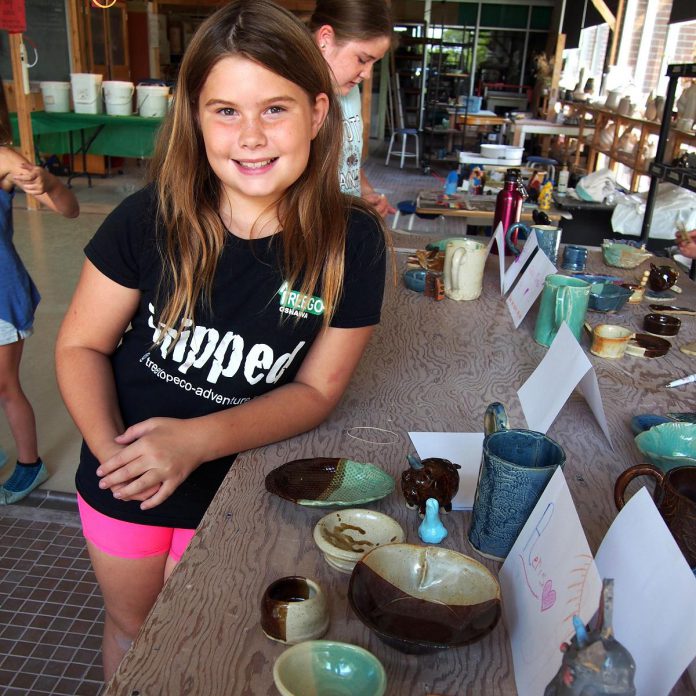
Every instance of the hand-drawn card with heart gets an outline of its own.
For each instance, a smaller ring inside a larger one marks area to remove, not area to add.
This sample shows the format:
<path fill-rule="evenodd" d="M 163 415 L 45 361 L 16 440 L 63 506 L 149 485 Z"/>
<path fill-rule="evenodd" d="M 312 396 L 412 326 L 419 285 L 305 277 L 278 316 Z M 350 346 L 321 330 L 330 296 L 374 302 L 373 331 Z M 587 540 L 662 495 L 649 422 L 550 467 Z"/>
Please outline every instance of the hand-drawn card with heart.
<path fill-rule="evenodd" d="M 536 253 L 526 267 L 513 289 L 507 297 L 506 302 L 516 328 L 520 325 L 525 316 L 543 289 L 546 276 L 556 272 L 555 266 L 544 253 Z"/>
<path fill-rule="evenodd" d="M 596 611 L 601 591 L 601 581 L 562 470 L 558 468 L 551 479 L 506 559 L 499 573 L 504 618 L 511 641 L 515 678 L 519 696 L 540 696 L 561 665 L 562 655 L 559 646 L 570 639 L 574 633 L 572 617 L 577 614 L 586 624 Z"/>

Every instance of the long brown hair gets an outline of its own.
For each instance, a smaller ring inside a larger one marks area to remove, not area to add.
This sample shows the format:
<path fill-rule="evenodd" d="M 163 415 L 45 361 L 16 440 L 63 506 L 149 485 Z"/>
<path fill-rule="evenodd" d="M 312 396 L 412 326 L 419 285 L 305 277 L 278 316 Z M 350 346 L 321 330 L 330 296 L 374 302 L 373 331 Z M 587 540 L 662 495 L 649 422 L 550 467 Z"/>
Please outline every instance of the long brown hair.
<path fill-rule="evenodd" d="M 308 21 L 309 30 L 313 33 L 323 25 L 330 25 L 333 29 L 338 43 L 345 43 L 351 40 L 369 40 L 385 36 L 391 38 L 393 30 L 393 19 L 389 3 L 385 0 L 317 0 L 315 9 Z"/>
<path fill-rule="evenodd" d="M 290 289 L 299 281 L 301 294 L 312 295 L 321 281 L 321 294 L 325 305 L 324 326 L 328 325 L 341 293 L 347 221 L 351 206 L 363 208 L 382 226 L 381 221 L 368 206 L 340 192 L 338 175 L 342 128 L 340 106 L 333 94 L 332 81 L 326 62 L 305 27 L 287 11 L 267 0 L 234 0 L 205 20 L 193 37 L 181 64 L 172 108 L 161 128 L 151 166 L 158 193 L 159 216 L 164 228 L 160 246 L 165 262 L 165 276 L 160 288 L 166 288 L 160 321 L 169 328 L 178 330 L 181 318 L 193 319 L 199 300 L 209 304 L 215 270 L 228 233 L 220 219 L 221 187 L 208 162 L 197 115 L 198 99 L 210 71 L 218 61 L 227 56 L 242 55 L 303 88 L 312 102 L 323 92 L 329 99 L 328 115 L 311 145 L 308 164 L 302 175 L 282 196 L 278 209 L 283 245 L 282 271 Z"/>

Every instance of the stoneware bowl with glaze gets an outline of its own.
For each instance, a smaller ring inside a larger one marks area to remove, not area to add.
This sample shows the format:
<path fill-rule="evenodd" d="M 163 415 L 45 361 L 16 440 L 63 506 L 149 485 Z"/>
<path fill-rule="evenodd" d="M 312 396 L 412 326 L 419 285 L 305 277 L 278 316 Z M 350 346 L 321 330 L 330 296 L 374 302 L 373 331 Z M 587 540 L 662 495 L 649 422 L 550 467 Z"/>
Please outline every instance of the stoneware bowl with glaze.
<path fill-rule="evenodd" d="M 425 269 L 408 269 L 403 274 L 404 283 L 407 288 L 415 292 L 424 292 L 427 272 Z"/>
<path fill-rule="evenodd" d="M 670 422 L 656 425 L 636 436 L 635 441 L 636 445 L 642 454 L 655 466 L 663 471 L 667 471 L 678 466 L 696 466 L 696 424 L 684 422 Z"/>
<path fill-rule="evenodd" d="M 499 619 L 501 611 L 500 587 L 496 578 L 487 568 L 472 558 L 444 548 L 419 546 L 408 544 L 392 544 L 373 549 L 356 564 L 349 583 L 348 600 L 357 617 L 387 644 L 403 652 L 421 654 L 468 644 L 481 638 L 493 630 Z"/>
<path fill-rule="evenodd" d="M 626 350 L 627 354 L 635 357 L 650 358 L 662 357 L 668 352 L 671 347 L 671 343 L 665 339 L 643 333 L 639 333 L 629 340 Z"/>
<path fill-rule="evenodd" d="M 276 659 L 273 669 L 273 676 L 276 687 L 282 696 L 334 696 L 338 695 L 383 696 L 386 690 L 387 680 L 384 668 L 379 660 L 370 652 L 358 646 L 346 643 L 324 640 L 304 642 L 287 649 Z"/>
<path fill-rule="evenodd" d="M 402 527 L 388 515 L 367 509 L 345 509 L 330 513 L 319 520 L 314 529 L 313 535 L 315 543 L 323 553 L 328 564 L 343 573 L 351 573 L 356 563 L 368 552 L 375 548 L 389 544 L 404 542 L 405 536 Z"/>
<path fill-rule="evenodd" d="M 591 286 L 588 305 L 588 309 L 601 312 L 619 311 L 626 304 L 633 293 L 630 289 L 610 283 L 596 283 Z"/>
<path fill-rule="evenodd" d="M 602 246 L 602 253 L 605 264 L 614 267 L 631 269 L 637 267 L 646 260 L 652 256 L 652 254 L 642 249 L 623 243 L 605 240 Z"/>
<path fill-rule="evenodd" d="M 681 320 L 674 316 L 664 314 L 650 313 L 644 316 L 643 325 L 643 329 L 651 334 L 661 336 L 676 336 L 681 326 Z"/>
<path fill-rule="evenodd" d="M 269 585 L 262 596 L 260 608 L 262 630 L 268 638 L 286 644 L 293 644 L 323 636 L 328 629 L 330 617 L 326 596 L 319 585 L 311 579 L 299 576 L 290 576 L 278 579 Z"/>

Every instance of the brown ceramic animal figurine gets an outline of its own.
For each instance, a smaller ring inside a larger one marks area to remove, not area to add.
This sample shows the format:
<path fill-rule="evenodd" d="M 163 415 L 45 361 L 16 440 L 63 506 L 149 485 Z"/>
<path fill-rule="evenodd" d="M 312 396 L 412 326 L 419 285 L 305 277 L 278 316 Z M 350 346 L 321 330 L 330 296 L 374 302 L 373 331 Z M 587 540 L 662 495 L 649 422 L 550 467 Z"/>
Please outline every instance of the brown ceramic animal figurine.
<path fill-rule="evenodd" d="M 458 490 L 459 484 L 459 476 L 457 472 L 460 466 L 442 458 L 427 458 L 421 461 L 417 456 L 407 455 L 410 468 L 402 473 L 401 482 L 402 489 L 408 508 L 418 507 L 420 517 L 425 515 L 427 498 L 435 498 L 439 502 L 440 508 L 446 512 L 450 512 L 452 508 L 451 502 Z"/>

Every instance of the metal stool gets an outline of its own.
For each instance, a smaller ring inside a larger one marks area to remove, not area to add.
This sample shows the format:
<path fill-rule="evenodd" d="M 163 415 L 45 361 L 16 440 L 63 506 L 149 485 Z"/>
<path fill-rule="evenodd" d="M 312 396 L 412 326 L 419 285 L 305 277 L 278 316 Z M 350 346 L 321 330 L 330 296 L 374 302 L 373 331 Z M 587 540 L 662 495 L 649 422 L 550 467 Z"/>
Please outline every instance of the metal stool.
<path fill-rule="evenodd" d="M 414 128 L 398 128 L 392 131 L 387 155 L 385 161 L 385 165 L 389 164 L 395 139 L 398 135 L 402 138 L 402 142 L 400 162 L 400 168 L 404 168 L 404 159 L 410 157 L 415 157 L 416 161 L 416 167 L 419 167 L 419 141 L 418 130 Z M 409 135 L 415 137 L 415 152 L 408 152 L 406 149 Z"/>

